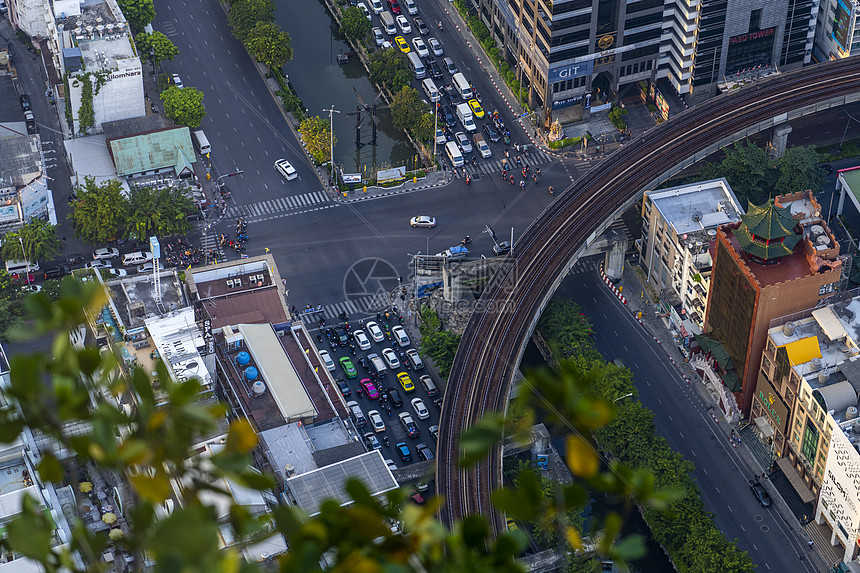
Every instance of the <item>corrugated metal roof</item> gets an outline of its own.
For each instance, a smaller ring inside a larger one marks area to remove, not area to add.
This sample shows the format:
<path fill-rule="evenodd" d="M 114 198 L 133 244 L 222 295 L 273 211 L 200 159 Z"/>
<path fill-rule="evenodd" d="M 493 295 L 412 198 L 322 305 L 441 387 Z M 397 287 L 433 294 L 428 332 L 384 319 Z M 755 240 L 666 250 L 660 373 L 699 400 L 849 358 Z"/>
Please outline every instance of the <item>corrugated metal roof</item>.
<path fill-rule="evenodd" d="M 812 336 L 799 340 L 795 341 L 785 345 L 789 360 L 793 366 L 807 363 L 814 358 L 822 358 L 817 336 Z"/>
<path fill-rule="evenodd" d="M 179 167 L 178 172 L 187 164 L 193 164 L 196 160 L 189 129 L 185 126 L 108 141 L 118 176 L 126 176 L 169 167 Z"/>

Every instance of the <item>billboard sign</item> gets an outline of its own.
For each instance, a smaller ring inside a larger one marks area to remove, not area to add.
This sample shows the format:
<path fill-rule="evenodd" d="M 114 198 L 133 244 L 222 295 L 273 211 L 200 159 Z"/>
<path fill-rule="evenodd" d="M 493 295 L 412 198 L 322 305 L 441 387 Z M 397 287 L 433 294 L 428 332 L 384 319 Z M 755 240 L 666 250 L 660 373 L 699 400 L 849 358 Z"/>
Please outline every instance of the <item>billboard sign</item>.
<path fill-rule="evenodd" d="M 577 97 L 567 98 L 561 100 L 553 101 L 552 104 L 552 110 L 559 109 L 571 106 L 581 102 L 583 97 L 578 96 Z"/>
<path fill-rule="evenodd" d="M 406 168 L 403 166 L 385 170 L 380 170 L 377 174 L 377 182 L 381 183 L 403 179 L 406 177 Z"/>
<path fill-rule="evenodd" d="M 789 408 L 778 392 L 774 388 L 764 375 L 760 372 L 758 378 L 755 393 L 758 400 L 769 417 L 774 428 L 778 429 L 781 433 L 785 433 L 789 416 Z"/>
<path fill-rule="evenodd" d="M 353 183 L 351 184 L 359 183 L 362 181 L 362 177 L 361 173 L 348 174 L 346 173 L 341 173 L 342 178 L 344 183 L 347 184 Z"/>
<path fill-rule="evenodd" d="M 569 64 L 550 69 L 548 73 L 548 84 L 551 85 L 558 82 L 573 79 L 579 77 L 592 75 L 594 63 L 592 59 L 585 62 Z"/>
<path fill-rule="evenodd" d="M 21 203 L 24 219 L 28 220 L 33 217 L 42 215 L 46 211 L 48 203 L 48 193 L 47 182 L 44 177 L 40 177 L 25 187 L 21 189 L 20 194 Z"/>
<path fill-rule="evenodd" d="M 8 205 L 0 206 L 0 224 L 6 224 L 18 222 L 21 220 L 19 214 L 18 204 Z"/>
<path fill-rule="evenodd" d="M 849 536 L 848 543 L 853 543 L 860 525 L 860 456 L 841 429 L 837 427 L 833 431 L 819 499 L 822 509 L 826 510 L 839 525 L 835 530 L 844 530 Z"/>
<path fill-rule="evenodd" d="M 836 12 L 833 27 L 832 37 L 838 44 L 841 51 L 845 53 L 848 49 L 849 35 L 851 27 L 851 19 L 852 11 L 851 7 L 846 4 L 845 0 L 838 0 L 836 8 Z"/>

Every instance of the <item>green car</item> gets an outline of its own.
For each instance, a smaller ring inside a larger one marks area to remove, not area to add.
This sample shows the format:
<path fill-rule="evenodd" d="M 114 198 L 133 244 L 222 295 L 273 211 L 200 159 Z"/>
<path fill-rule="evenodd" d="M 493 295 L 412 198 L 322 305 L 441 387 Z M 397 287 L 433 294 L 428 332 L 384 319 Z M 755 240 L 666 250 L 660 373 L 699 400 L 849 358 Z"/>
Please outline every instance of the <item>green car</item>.
<path fill-rule="evenodd" d="M 357 372 L 354 366 L 349 357 L 342 357 L 339 361 L 342 368 L 347 378 L 351 379 L 357 377 Z"/>

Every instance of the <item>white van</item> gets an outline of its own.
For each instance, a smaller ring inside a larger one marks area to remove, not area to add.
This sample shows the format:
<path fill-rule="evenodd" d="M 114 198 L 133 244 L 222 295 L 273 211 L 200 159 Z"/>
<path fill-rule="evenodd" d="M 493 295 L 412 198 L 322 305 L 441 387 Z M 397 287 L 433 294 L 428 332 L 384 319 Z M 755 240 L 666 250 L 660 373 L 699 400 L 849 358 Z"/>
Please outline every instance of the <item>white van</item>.
<path fill-rule="evenodd" d="M 435 83 L 432 79 L 427 78 L 422 81 L 422 87 L 424 92 L 428 99 L 432 102 L 436 102 L 440 100 L 441 95 Z"/>
<path fill-rule="evenodd" d="M 209 142 L 203 130 L 198 130 L 193 132 L 195 142 L 198 149 L 201 155 L 208 155 L 211 151 L 211 147 Z"/>
<path fill-rule="evenodd" d="M 469 83 L 462 72 L 458 72 L 452 76 L 453 82 L 458 92 L 463 99 L 469 99 L 473 97 L 473 93 L 471 87 Z"/>
<path fill-rule="evenodd" d="M 397 34 L 397 30 L 394 18 L 392 14 L 388 11 L 385 11 L 380 14 L 380 19 L 383 25 L 383 28 L 389 36 L 393 36 Z"/>
<path fill-rule="evenodd" d="M 29 267 L 29 271 L 38 271 L 40 267 L 38 263 L 34 263 L 23 260 L 9 260 L 5 262 L 5 267 L 7 272 L 12 275 L 27 272 Z"/>
<path fill-rule="evenodd" d="M 407 56 L 410 64 L 417 79 L 421 79 L 425 78 L 426 74 L 426 70 L 420 58 L 416 52 L 412 51 L 407 54 Z"/>
<path fill-rule="evenodd" d="M 152 261 L 153 257 L 151 252 L 136 251 L 124 255 L 122 260 L 123 266 L 133 266 L 140 265 Z"/>
<path fill-rule="evenodd" d="M 462 154 L 459 148 L 455 142 L 450 141 L 445 144 L 446 153 L 453 167 L 462 167 L 464 164 L 464 159 Z"/>

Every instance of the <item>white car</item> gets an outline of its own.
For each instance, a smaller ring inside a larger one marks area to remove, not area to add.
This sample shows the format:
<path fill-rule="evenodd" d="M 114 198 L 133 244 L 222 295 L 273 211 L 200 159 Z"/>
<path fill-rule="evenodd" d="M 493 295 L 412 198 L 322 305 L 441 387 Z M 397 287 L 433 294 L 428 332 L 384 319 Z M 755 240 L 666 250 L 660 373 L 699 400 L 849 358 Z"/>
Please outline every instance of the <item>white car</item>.
<path fill-rule="evenodd" d="M 397 465 L 395 464 L 393 460 L 386 458 L 384 461 L 389 469 L 392 472 L 398 469 Z"/>
<path fill-rule="evenodd" d="M 184 87 L 183 83 L 179 75 L 177 74 L 172 74 L 171 77 L 172 84 L 181 89 Z"/>
<path fill-rule="evenodd" d="M 383 35 L 382 30 L 378 27 L 372 28 L 372 33 L 374 37 L 376 45 L 382 47 L 385 42 L 385 38 Z"/>
<path fill-rule="evenodd" d="M 368 416 L 373 426 L 375 431 L 378 433 L 384 432 L 386 428 L 384 421 L 378 410 L 371 410 L 368 412 Z"/>
<path fill-rule="evenodd" d="M 410 219 L 410 224 L 413 228 L 418 227 L 432 228 L 436 226 L 436 220 L 434 217 L 426 216 L 417 216 Z"/>
<path fill-rule="evenodd" d="M 120 254 L 119 250 L 115 248 L 101 248 L 93 251 L 93 260 L 108 260 L 119 256 Z"/>
<path fill-rule="evenodd" d="M 410 345 L 410 340 L 406 332 L 400 325 L 392 327 L 392 332 L 396 341 L 400 347 L 406 347 Z"/>
<path fill-rule="evenodd" d="M 370 21 L 371 19 L 371 15 L 370 11 L 366 5 L 362 2 L 357 2 L 357 6 L 364 14 Z"/>
<path fill-rule="evenodd" d="M 395 351 L 390 348 L 385 348 L 382 352 L 383 357 L 388 365 L 392 369 L 396 369 L 400 367 L 400 362 Z"/>
<path fill-rule="evenodd" d="M 443 130 L 441 129 L 437 129 L 436 132 L 435 139 L 436 143 L 440 145 L 444 145 L 447 141 L 447 139 Z"/>
<path fill-rule="evenodd" d="M 354 330 L 353 336 L 356 342 L 361 350 L 368 350 L 372 347 L 369 339 L 363 330 Z"/>
<path fill-rule="evenodd" d="M 406 7 L 409 14 L 410 15 L 414 16 L 418 14 L 418 9 L 414 1 L 415 0 L 403 0 L 402 4 Z"/>
<path fill-rule="evenodd" d="M 382 3 L 381 0 L 371 0 L 371 7 L 374 13 L 379 14 L 384 11 L 384 8 Z"/>
<path fill-rule="evenodd" d="M 376 342 L 381 342 L 385 340 L 385 336 L 383 332 L 376 322 L 372 321 L 366 322 L 366 328 L 371 338 Z"/>
<path fill-rule="evenodd" d="M 411 400 L 412 406 L 416 413 L 419 419 L 428 419 L 430 415 L 429 411 L 421 398 L 415 398 Z"/>
<path fill-rule="evenodd" d="M 319 350 L 320 356 L 327 370 L 332 371 L 336 370 L 336 366 L 328 351 L 326 350 Z"/>
<path fill-rule="evenodd" d="M 396 17 L 396 21 L 398 26 L 403 34 L 408 34 L 412 32 L 411 26 L 408 19 L 403 15 L 401 14 Z"/>
<path fill-rule="evenodd" d="M 126 277 L 128 274 L 126 270 L 125 269 L 121 269 L 107 268 L 109 269 L 105 269 L 107 273 L 115 277 Z"/>
<path fill-rule="evenodd" d="M 434 37 L 430 37 L 427 41 L 431 50 L 435 56 L 442 56 L 444 52 L 443 53 L 443 48 L 441 43 Z"/>
<path fill-rule="evenodd" d="M 293 180 L 297 178 L 297 173 L 291 163 L 285 159 L 278 159 L 274 165 L 275 169 L 288 181 Z"/>
<path fill-rule="evenodd" d="M 107 260 L 96 260 L 89 263 L 84 267 L 90 269 L 107 269 L 112 267 L 111 261 Z"/>
<path fill-rule="evenodd" d="M 137 272 L 140 273 L 148 273 L 153 271 L 154 269 L 154 264 L 151 262 L 149 262 L 144 264 L 137 267 Z"/>
<path fill-rule="evenodd" d="M 427 47 L 422 38 L 416 37 L 412 39 L 412 44 L 415 50 L 421 58 L 429 57 L 429 51 Z"/>

